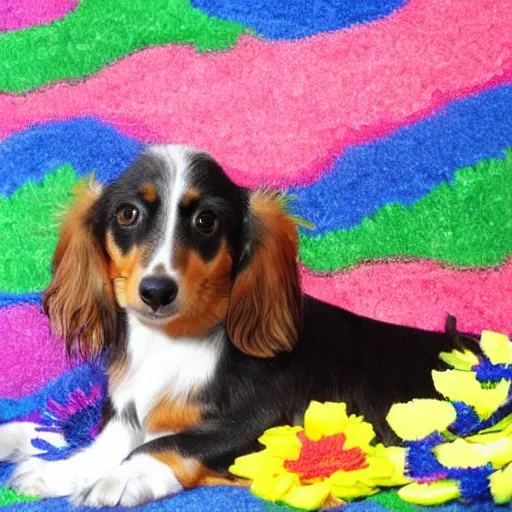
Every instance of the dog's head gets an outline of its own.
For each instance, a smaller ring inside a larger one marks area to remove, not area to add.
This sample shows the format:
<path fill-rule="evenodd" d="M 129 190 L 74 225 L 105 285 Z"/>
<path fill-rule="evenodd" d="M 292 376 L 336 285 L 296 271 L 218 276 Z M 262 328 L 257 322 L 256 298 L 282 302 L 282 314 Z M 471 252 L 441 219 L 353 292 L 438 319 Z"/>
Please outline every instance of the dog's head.
<path fill-rule="evenodd" d="M 65 339 L 69 349 L 78 345 L 87 356 L 95 355 L 119 343 L 122 328 L 120 318 L 126 314 L 165 332 L 171 337 L 202 337 L 223 322 L 232 342 L 245 353 L 260 357 L 267 357 L 292 348 L 296 340 L 301 307 L 301 295 L 297 264 L 297 233 L 295 221 L 286 211 L 285 200 L 275 192 L 250 192 L 234 184 L 210 155 L 181 146 L 150 146 L 117 181 L 103 188 L 93 182 L 78 187 L 75 201 L 65 217 L 55 255 L 53 280 L 44 295 L 43 304 L 50 318 L 54 331 Z"/>

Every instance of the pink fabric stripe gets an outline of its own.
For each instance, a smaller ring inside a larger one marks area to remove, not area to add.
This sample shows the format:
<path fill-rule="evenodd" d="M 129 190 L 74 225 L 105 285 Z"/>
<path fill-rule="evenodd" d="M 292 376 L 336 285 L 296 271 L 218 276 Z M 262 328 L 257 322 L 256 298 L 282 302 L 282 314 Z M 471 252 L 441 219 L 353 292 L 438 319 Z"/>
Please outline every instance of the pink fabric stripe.
<path fill-rule="evenodd" d="M 447 314 L 456 315 L 458 328 L 463 331 L 479 335 L 484 328 L 512 335 L 512 261 L 497 269 L 477 269 L 465 270 L 445 268 L 434 262 L 411 262 L 377 263 L 365 265 L 328 277 L 313 275 L 310 271 L 303 269 L 303 287 L 311 295 L 360 314 L 385 321 L 432 330 L 443 331 Z"/>
<path fill-rule="evenodd" d="M 64 16 L 76 8 L 79 0 L 2 0 L 0 3 L 0 32 L 22 29 L 37 25 L 48 24 Z"/>
<path fill-rule="evenodd" d="M 306 269 L 302 270 L 303 288 L 311 295 L 361 314 L 382 320 L 427 329 L 443 331 L 446 315 L 450 313 L 456 316 L 460 330 L 479 335 L 482 329 L 489 329 L 512 334 L 512 262 L 496 270 L 458 270 L 446 268 L 431 262 L 397 262 L 368 264 L 330 277 L 314 275 Z M 22 305 L 0 309 L 0 330 L 2 334 L 2 356 L 0 360 L 0 397 L 18 398 L 34 391 L 69 367 L 62 344 L 53 339 L 49 331 L 48 321 L 37 305 Z"/>
<path fill-rule="evenodd" d="M 191 47 L 173 46 L 148 49 L 132 55 L 104 69 L 94 77 L 76 85 L 62 84 L 24 96 L 0 95 L 0 110 L 3 114 L 0 135 L 4 137 L 38 122 L 93 114 L 113 124 L 125 133 L 143 140 L 188 143 L 211 151 L 241 185 L 254 186 L 263 183 L 279 186 L 312 183 L 347 145 L 361 143 L 428 115 L 448 101 L 476 92 L 491 85 L 512 81 L 510 25 L 512 6 L 511 0 L 476 0 L 456 2 L 441 0 L 412 0 L 404 8 L 377 22 L 293 42 L 265 42 L 245 35 L 234 49 L 226 52 L 199 54 Z"/>
<path fill-rule="evenodd" d="M 0 361 L 0 398 L 19 398 L 35 391 L 47 382 L 63 373 L 69 366 L 63 343 L 56 342 L 50 334 L 48 319 L 41 311 L 39 305 L 20 305 L 0 309 L 1 354 Z"/>

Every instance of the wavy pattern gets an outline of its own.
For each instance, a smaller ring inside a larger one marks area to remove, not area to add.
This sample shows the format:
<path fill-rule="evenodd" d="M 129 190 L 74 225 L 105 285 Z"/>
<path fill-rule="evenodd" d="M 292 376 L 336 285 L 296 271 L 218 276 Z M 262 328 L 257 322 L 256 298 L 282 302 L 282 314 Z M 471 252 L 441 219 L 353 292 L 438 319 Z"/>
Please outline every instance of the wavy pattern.
<path fill-rule="evenodd" d="M 186 142 L 211 151 L 239 183 L 255 186 L 265 183 L 277 186 L 304 185 L 314 182 L 346 147 L 389 133 L 392 129 L 429 115 L 446 102 L 512 79 L 512 59 L 507 58 L 512 14 L 512 3 L 507 0 L 478 0 L 448 3 L 443 0 L 413 0 L 389 18 L 363 26 L 291 43 L 267 43 L 245 36 L 231 52 L 198 55 L 192 48 L 180 47 L 156 48 L 137 53 L 109 67 L 83 83 L 59 86 L 24 96 L 0 95 L 0 109 L 4 114 L 0 135 L 6 136 L 38 122 L 68 119 L 78 116 L 93 115 L 112 124 L 122 132 L 142 140 Z"/>
<path fill-rule="evenodd" d="M 94 172 L 96 178 L 103 183 L 110 182 L 117 178 L 124 169 L 130 165 L 142 149 L 142 144 L 122 135 L 118 131 L 106 124 L 91 118 L 84 118 L 61 122 L 55 122 L 34 126 L 25 131 L 13 135 L 0 143 L 0 195 L 10 195 L 28 180 L 38 183 L 49 173 L 64 165 L 71 165 L 78 176 L 86 176 Z"/>
<path fill-rule="evenodd" d="M 97 71 L 107 64 L 138 49 L 174 42 L 192 44 L 200 51 L 224 49 L 234 45 L 239 35 L 247 30 L 239 24 L 210 18 L 200 11 L 191 7 L 189 0 L 82 0 L 75 11 L 64 18 L 50 25 L 37 27 L 26 31 L 8 33 L 0 36 L 0 91 L 23 92 L 56 80 L 82 78 Z"/>
<path fill-rule="evenodd" d="M 390 261 L 366 264 L 347 271 L 329 275 L 316 274 L 303 267 L 301 272 L 303 288 L 305 292 L 322 300 L 373 318 L 430 330 L 443 331 L 447 314 L 456 315 L 459 329 L 465 332 L 478 334 L 484 329 L 490 329 L 511 334 L 512 301 L 503 301 L 503 297 L 512 297 L 512 261 L 500 267 L 487 269 L 460 269 L 445 267 L 432 261 L 412 261 L 406 262 Z M 40 301 L 40 294 L 19 294 L 10 296 L 11 305 Z M 10 311 L 16 317 L 18 309 L 14 308 Z M 0 306 L 3 297 L 0 293 Z"/>
<path fill-rule="evenodd" d="M 512 123 L 502 112 L 512 111 L 512 86 L 502 86 L 450 104 L 436 115 L 400 129 L 385 138 L 347 149 L 345 153 L 317 183 L 303 188 L 289 190 L 296 198 L 295 206 L 297 214 L 315 224 L 314 234 L 353 227 L 359 224 L 365 216 L 371 216 L 381 207 L 394 201 L 409 206 L 440 183 L 452 181 L 455 169 L 474 164 L 484 158 L 504 156 L 503 149 L 512 145 Z M 84 118 L 38 125 L 8 138 L 0 144 L 0 194 L 9 195 L 27 179 L 38 182 L 46 174 L 65 164 L 70 164 L 79 176 L 88 175 L 93 171 L 101 182 L 113 181 L 128 166 L 142 149 L 142 143 L 124 136 L 107 124 L 92 118 Z M 335 197 L 336 208 L 324 197 Z"/>
<path fill-rule="evenodd" d="M 510 207 L 512 195 L 512 150 L 508 150 L 504 160 L 495 159 L 482 161 L 474 168 L 463 169 L 457 172 L 452 186 L 443 184 L 409 208 L 396 204 L 389 205 L 381 209 L 373 219 L 365 218 L 361 225 L 351 230 L 332 232 L 324 236 L 300 235 L 300 258 L 311 270 L 328 271 L 349 267 L 366 260 L 388 257 L 413 257 L 434 258 L 462 266 L 487 266 L 502 263 L 508 254 L 512 253 L 512 211 Z M 49 262 L 57 240 L 57 227 L 52 223 L 59 204 L 65 203 L 77 179 L 74 171 L 67 166 L 47 176 L 39 187 L 29 182 L 13 194 L 10 199 L 0 197 L 0 230 L 5 249 L 0 255 L 0 290 L 12 293 L 35 292 L 43 289 L 49 283 Z M 17 297 L 5 296 L 5 302 L 15 301 Z M 19 255 L 20 239 L 26 249 Z"/>
<path fill-rule="evenodd" d="M 0 388 L 4 397 L 18 398 L 34 392 L 49 380 L 62 374 L 69 366 L 63 345 L 58 343 L 50 334 L 48 319 L 41 311 L 39 305 L 26 305 L 0 309 L 0 330 L 2 334 L 2 356 L 0 360 Z M 27 354 L 30 354 L 31 367 L 29 372 L 25 371 Z"/>
<path fill-rule="evenodd" d="M 450 104 L 436 115 L 400 129 L 385 138 L 359 146 L 347 148 L 343 156 L 336 161 L 332 169 L 324 174 L 318 182 L 305 188 L 290 190 L 296 199 L 295 205 L 298 215 L 312 222 L 316 229 L 311 233 L 318 234 L 357 226 L 365 217 L 374 215 L 378 209 L 389 203 L 399 203 L 409 207 L 441 183 L 452 181 L 456 169 L 475 164 L 485 158 L 504 157 L 504 148 L 512 146 L 512 121 L 504 112 L 512 112 L 512 86 L 504 86 Z"/>
<path fill-rule="evenodd" d="M 76 8 L 79 0 L 46 0 L 42 2 L 39 0 L 3 0 L 0 4 L 0 32 L 12 30 L 18 30 L 37 25 L 50 23 L 64 16 Z"/>
<path fill-rule="evenodd" d="M 191 0 L 193 5 L 210 15 L 238 22 L 251 27 L 260 35 L 267 39 L 280 40 L 286 39 L 290 40 L 310 36 L 318 33 L 340 29 L 356 24 L 373 21 L 391 13 L 405 4 L 405 0 L 359 0 L 355 2 L 351 0 L 339 0 L 335 2 L 324 0 L 289 0 L 285 2 L 277 2 L 273 0 Z"/>
<path fill-rule="evenodd" d="M 0 367 L 0 395 L 12 398 L 0 400 L 0 423 L 37 409 L 50 397 L 66 397 L 79 384 L 102 380 L 100 368 L 84 365 L 65 373 L 41 390 L 43 383 L 60 375 L 68 367 L 60 345 L 49 335 L 48 321 L 40 309 L 41 291 L 50 280 L 50 264 L 57 237 L 56 213 L 65 205 L 76 180 L 94 170 L 100 182 L 112 181 L 138 155 L 144 142 L 185 142 L 213 152 L 236 182 L 247 186 L 274 185 L 296 194 L 296 213 L 318 224 L 316 231 L 300 231 L 303 288 L 310 294 L 369 317 L 441 331 L 447 314 L 455 314 L 459 328 L 477 335 L 483 328 L 512 333 L 512 149 L 512 125 L 507 114 L 512 111 L 511 4 L 509 0 L 450 2 L 443 0 L 330 0 L 274 2 L 266 0 L 184 0 L 82 0 L 75 11 L 48 25 L 0 34 L 0 138 L 0 328 L 2 332 Z M 246 489 L 221 488 L 196 490 L 140 508 L 146 511 L 177 510 L 283 510 L 281 506 L 255 500 Z M 391 493 L 346 505 L 346 512 L 412 511 Z M 61 512 L 72 508 L 65 499 L 12 505 L 13 510 Z M 36 9 L 34 0 L 19 0 L 17 7 L 32 4 L 29 14 L 38 24 L 54 0 L 46 0 Z M 0 505 L 19 499 L 1 489 L 12 466 L 0 464 Z M 431 511 L 481 512 L 484 508 L 449 505 Z M 209 14 L 248 24 L 268 40 L 257 39 L 243 25 L 213 17 Z M 12 0 L 0 1 L 0 31 L 4 6 L 13 7 Z M 68 8 L 73 0 L 63 0 L 59 6 Z M 20 28 L 29 18 L 20 16 Z"/>
<path fill-rule="evenodd" d="M 359 227 L 348 230 L 331 232 L 321 237 L 300 236 L 301 243 L 300 256 L 305 265 L 314 270 L 329 271 L 349 267 L 369 259 L 392 257 L 419 257 L 432 258 L 462 266 L 487 266 L 500 264 L 512 251 L 512 150 L 508 150 L 504 160 L 493 159 L 481 162 L 476 167 L 457 171 L 452 185 L 442 184 L 409 208 L 396 204 L 386 206 L 377 212 L 373 219 L 365 218 Z"/>
<path fill-rule="evenodd" d="M 69 200 L 71 188 L 76 184 L 77 178 L 73 170 L 66 166 L 46 176 L 40 185 L 28 182 L 14 193 L 10 198 L 0 197 L 0 232 L 2 236 L 2 249 L 0 253 L 0 290 L 10 293 L 30 292 L 44 289 L 49 281 L 52 256 L 56 243 L 58 232 L 57 212 L 61 212 Z"/>

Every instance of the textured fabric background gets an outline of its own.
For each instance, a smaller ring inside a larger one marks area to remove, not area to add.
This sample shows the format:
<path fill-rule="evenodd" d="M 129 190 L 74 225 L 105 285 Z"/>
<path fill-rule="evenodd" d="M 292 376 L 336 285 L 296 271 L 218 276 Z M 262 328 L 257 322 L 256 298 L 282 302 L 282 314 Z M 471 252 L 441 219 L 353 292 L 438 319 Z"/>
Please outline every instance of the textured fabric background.
<path fill-rule="evenodd" d="M 211 151 L 237 183 L 248 186 L 273 185 L 294 194 L 296 213 L 315 224 L 312 230 L 300 229 L 303 288 L 315 296 L 363 314 L 396 323 L 441 330 L 448 312 L 457 317 L 460 328 L 477 335 L 485 328 L 512 334 L 512 91 L 512 3 L 508 0 L 477 0 L 453 2 L 442 0 L 175 0 L 5 0 L 0 3 L 0 371 L 0 422 L 47 410 L 52 400 L 61 405 L 54 423 L 69 421 L 73 397 L 85 395 L 90 402 L 89 416 L 79 416 L 83 430 L 94 420 L 101 396 L 90 391 L 103 384 L 100 370 L 87 366 L 71 367 L 40 309 L 40 293 L 50 280 L 50 263 L 58 233 L 56 214 L 64 209 L 76 180 L 93 172 L 104 184 L 116 178 L 148 142 L 185 142 Z M 140 509 L 149 511 L 172 510 L 286 510 L 252 497 L 245 488 L 202 488 Z M 69 510 L 66 500 L 31 501 L 0 488 L 0 504 L 14 510 Z M 344 507 L 349 511 L 413 510 L 390 492 Z M 0 465 L 0 485 L 12 467 Z M 454 505 L 435 510 L 463 510 Z"/>

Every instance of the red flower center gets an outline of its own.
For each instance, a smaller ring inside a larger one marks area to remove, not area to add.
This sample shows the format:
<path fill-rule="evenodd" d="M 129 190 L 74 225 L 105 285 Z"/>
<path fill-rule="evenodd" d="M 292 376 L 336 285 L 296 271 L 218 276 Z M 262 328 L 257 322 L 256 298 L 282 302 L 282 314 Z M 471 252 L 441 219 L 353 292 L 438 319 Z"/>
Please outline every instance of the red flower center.
<path fill-rule="evenodd" d="M 346 441 L 346 436 L 342 433 L 330 436 L 325 436 L 317 441 L 313 441 L 307 438 L 303 431 L 296 434 L 302 445 L 300 456 L 297 460 L 287 460 L 284 464 L 285 469 L 299 475 L 302 483 L 321 478 L 325 478 L 340 470 L 347 471 L 359 470 L 368 467 L 366 460 L 365 454 L 360 448 L 356 447 L 347 450 L 343 448 Z"/>

